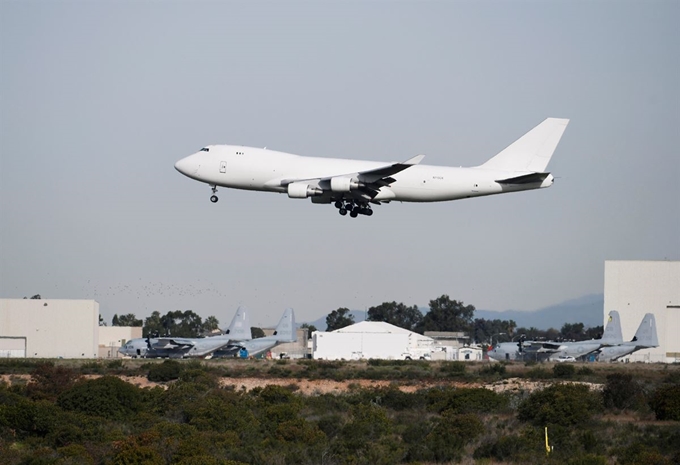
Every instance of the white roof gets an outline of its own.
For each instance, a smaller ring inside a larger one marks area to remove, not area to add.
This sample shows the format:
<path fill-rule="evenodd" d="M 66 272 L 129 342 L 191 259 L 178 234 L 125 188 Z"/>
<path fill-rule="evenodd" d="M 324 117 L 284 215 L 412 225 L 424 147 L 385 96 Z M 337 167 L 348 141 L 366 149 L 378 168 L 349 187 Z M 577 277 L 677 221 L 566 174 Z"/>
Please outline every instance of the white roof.
<path fill-rule="evenodd" d="M 332 331 L 332 332 L 343 333 L 385 333 L 408 334 L 410 338 L 422 341 L 434 341 L 433 339 L 397 326 L 385 322 L 373 321 L 364 321 L 355 324 Z"/>

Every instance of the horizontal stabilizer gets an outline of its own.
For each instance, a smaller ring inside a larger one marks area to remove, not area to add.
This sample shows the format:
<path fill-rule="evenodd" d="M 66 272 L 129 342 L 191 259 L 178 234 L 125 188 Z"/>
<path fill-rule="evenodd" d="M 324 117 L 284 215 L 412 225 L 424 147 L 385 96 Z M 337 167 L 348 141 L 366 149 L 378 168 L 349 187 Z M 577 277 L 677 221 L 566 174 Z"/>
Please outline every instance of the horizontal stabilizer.
<path fill-rule="evenodd" d="M 519 184 L 542 183 L 551 173 L 533 173 L 529 174 L 500 180 L 495 181 L 501 184 Z"/>

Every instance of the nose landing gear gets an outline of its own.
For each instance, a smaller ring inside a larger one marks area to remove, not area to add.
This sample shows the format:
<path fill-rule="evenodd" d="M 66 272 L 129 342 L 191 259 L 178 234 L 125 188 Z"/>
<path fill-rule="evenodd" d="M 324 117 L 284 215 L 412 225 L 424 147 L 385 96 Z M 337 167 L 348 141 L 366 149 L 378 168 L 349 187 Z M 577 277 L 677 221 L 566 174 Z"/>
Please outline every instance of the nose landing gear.
<path fill-rule="evenodd" d="M 216 185 L 211 185 L 212 190 L 213 194 L 210 198 L 211 203 L 215 203 L 219 200 L 217 196 L 215 195 L 217 191 Z"/>

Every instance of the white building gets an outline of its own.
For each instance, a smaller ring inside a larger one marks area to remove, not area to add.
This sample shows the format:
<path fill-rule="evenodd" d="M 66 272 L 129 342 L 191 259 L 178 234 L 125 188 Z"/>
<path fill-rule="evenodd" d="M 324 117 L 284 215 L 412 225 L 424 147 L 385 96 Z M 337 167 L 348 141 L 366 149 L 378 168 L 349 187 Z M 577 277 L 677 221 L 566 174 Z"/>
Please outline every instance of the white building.
<path fill-rule="evenodd" d="M 663 362 L 671 363 L 680 362 L 680 261 L 605 261 L 604 310 L 603 319 L 606 325 L 609 311 L 614 310 L 619 311 L 624 340 L 628 341 L 632 339 L 645 313 L 653 313 L 655 317 L 659 342 L 659 348 L 641 350 L 625 357 L 630 361 Z"/>
<path fill-rule="evenodd" d="M 314 332 L 312 336 L 312 358 L 317 359 L 331 360 L 386 359 L 391 360 L 411 358 L 411 359 L 430 358 L 432 354 L 438 347 L 433 339 L 405 329 L 383 322 L 365 321 L 330 332 Z"/>
<path fill-rule="evenodd" d="M 51 358 L 96 358 L 98 354 L 99 337 L 99 304 L 93 300 L 29 299 L 0 299 L 0 356 L 7 357 Z"/>
<path fill-rule="evenodd" d="M 142 337 L 142 327 L 114 326 L 98 326 L 98 341 L 99 339 L 98 356 L 101 358 L 112 358 L 123 357 L 117 350 L 121 347 L 128 341 L 134 339 Z"/>

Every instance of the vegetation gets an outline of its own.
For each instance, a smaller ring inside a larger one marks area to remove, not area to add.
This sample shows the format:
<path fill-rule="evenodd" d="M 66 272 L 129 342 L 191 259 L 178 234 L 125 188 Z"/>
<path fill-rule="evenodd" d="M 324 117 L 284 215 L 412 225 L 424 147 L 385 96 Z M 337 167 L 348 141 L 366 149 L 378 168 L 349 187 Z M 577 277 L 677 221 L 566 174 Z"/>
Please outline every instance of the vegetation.
<path fill-rule="evenodd" d="M 680 385 L 677 367 L 595 364 L 568 372 L 569 381 L 562 381 L 562 370 L 543 365 L 405 361 L 336 362 L 305 360 L 271 361 L 249 360 L 211 361 L 120 361 L 102 363 L 62 360 L 49 362 L 24 360 L 0 360 L 0 373 L 15 377 L 12 384 L 0 383 L 0 461 L 4 464 L 239 464 L 250 463 L 275 464 L 365 464 L 474 462 L 478 463 L 619 464 L 680 463 Z M 299 379 L 351 379 L 350 388 L 342 392 L 303 394 L 297 384 Z M 290 378 L 288 387 L 271 384 L 248 391 L 229 387 L 223 382 L 237 377 L 268 377 L 273 375 Z M 511 379 L 524 377 L 541 368 L 543 388 L 496 391 L 483 387 L 492 381 L 499 388 Z M 141 375 L 161 383 L 160 387 L 141 388 L 112 375 Z M 545 457 L 544 429 L 547 425 L 554 452 Z M 585 376 L 601 387 L 593 389 L 576 381 Z M 366 379 L 387 380 L 382 386 L 365 387 Z M 16 377 L 18 373 L 31 373 L 31 382 Z M 99 373 L 95 378 L 81 375 L 96 368 Z"/>
<path fill-rule="evenodd" d="M 354 316 L 351 314 L 349 308 L 339 308 L 329 313 L 326 318 L 326 331 L 333 331 L 354 324 Z"/>
<path fill-rule="evenodd" d="M 143 337 L 151 337 L 167 335 L 171 335 L 177 337 L 185 337 L 189 338 L 202 336 L 219 328 L 219 322 L 215 316 L 209 316 L 204 322 L 201 317 L 190 309 L 185 311 L 178 310 L 171 311 L 164 315 L 157 311 L 153 311 L 151 315 L 144 320 L 143 331 Z M 120 318 L 131 316 L 134 323 L 136 317 L 132 314 L 122 316 L 117 318 L 120 323 Z M 129 326 L 142 326 L 140 325 L 132 324 Z"/>

